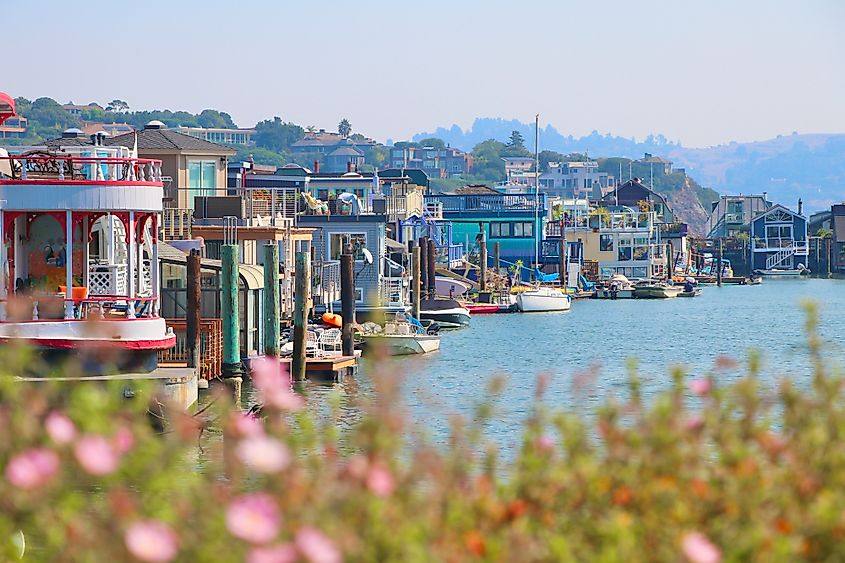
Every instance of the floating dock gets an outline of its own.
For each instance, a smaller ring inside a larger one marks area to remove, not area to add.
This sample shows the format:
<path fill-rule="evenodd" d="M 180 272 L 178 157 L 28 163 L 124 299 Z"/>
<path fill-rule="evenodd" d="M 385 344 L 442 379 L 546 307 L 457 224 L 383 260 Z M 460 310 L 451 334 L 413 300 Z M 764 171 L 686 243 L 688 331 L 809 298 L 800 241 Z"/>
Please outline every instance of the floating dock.
<path fill-rule="evenodd" d="M 322 380 L 331 379 L 336 379 L 342 376 L 351 374 L 357 366 L 357 356 L 333 356 L 317 358 L 311 357 L 306 358 L 306 377 L 310 379 Z M 292 358 L 281 358 L 280 361 L 288 365 L 292 362 Z"/>

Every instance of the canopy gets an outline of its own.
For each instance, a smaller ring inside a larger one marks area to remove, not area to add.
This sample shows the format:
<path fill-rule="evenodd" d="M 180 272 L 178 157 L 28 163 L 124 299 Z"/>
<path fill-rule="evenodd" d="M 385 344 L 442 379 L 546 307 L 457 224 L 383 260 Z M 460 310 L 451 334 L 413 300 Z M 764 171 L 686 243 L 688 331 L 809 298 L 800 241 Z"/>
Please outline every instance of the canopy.
<path fill-rule="evenodd" d="M 15 110 L 15 104 L 13 99 L 7 94 L 3 92 L 0 92 L 0 124 L 10 117 L 16 115 Z"/>

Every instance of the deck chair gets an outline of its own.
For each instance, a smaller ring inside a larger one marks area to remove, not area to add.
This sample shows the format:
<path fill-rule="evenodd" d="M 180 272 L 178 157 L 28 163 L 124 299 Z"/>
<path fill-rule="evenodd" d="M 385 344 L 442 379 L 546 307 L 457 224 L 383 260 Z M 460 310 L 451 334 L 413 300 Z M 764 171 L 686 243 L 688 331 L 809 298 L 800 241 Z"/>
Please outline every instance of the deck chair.
<path fill-rule="evenodd" d="M 320 348 L 318 344 L 318 337 L 316 332 L 308 330 L 306 334 L 306 357 L 320 357 L 322 356 Z"/>
<path fill-rule="evenodd" d="M 318 346 L 321 351 L 323 356 L 333 356 L 340 355 L 342 351 L 342 334 L 340 329 L 333 328 L 323 331 L 319 336 L 319 341 Z"/>

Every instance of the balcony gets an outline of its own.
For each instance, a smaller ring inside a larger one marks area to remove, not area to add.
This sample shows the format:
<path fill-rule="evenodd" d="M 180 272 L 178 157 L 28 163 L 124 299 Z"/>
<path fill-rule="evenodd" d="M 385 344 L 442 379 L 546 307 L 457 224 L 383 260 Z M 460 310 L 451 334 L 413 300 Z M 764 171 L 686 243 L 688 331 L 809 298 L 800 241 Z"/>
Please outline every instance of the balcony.
<path fill-rule="evenodd" d="M 427 204 L 440 203 L 443 213 L 471 213 L 486 214 L 500 212 L 525 211 L 534 211 L 536 203 L 535 197 L 521 194 L 490 194 L 462 195 L 446 195 L 426 196 L 425 200 Z M 545 208 L 545 194 L 540 194 L 538 204 L 541 211 Z"/>
<path fill-rule="evenodd" d="M 341 300 L 340 261 L 332 260 L 334 261 L 318 262 L 312 265 L 312 287 L 311 292 L 315 305 L 327 305 L 329 304 Z"/>
<path fill-rule="evenodd" d="M 47 183 L 60 182 L 93 182 L 106 184 L 115 182 L 160 184 L 162 182 L 161 161 L 157 160 L 107 156 L 100 156 L 49 154 L 44 150 L 30 153 L 11 156 L 0 156 L 0 182 L 10 183 L 35 182 Z M 89 149 L 88 153 L 95 152 Z M 98 147 L 96 152 L 101 152 Z"/>
<path fill-rule="evenodd" d="M 665 223 L 660 225 L 660 231 L 661 235 L 667 236 L 671 236 L 682 237 L 688 235 L 688 225 L 685 223 Z"/>
<path fill-rule="evenodd" d="M 379 288 L 380 305 L 388 307 L 403 306 L 407 303 L 405 298 L 407 291 L 408 279 L 403 277 L 382 277 Z"/>
<path fill-rule="evenodd" d="M 739 225 L 745 224 L 745 214 L 741 212 L 737 213 L 726 213 L 724 216 L 724 220 L 726 224 Z"/>

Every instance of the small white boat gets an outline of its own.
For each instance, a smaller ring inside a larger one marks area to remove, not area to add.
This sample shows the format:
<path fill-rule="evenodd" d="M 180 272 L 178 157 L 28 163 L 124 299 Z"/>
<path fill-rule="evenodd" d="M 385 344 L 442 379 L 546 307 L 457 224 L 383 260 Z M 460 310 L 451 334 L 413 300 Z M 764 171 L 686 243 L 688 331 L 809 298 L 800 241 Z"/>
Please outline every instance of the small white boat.
<path fill-rule="evenodd" d="M 630 299 L 634 297 L 634 291 L 635 287 L 627 277 L 621 274 L 614 274 L 608 281 L 604 282 L 602 286 L 596 289 L 595 297 L 599 299 Z"/>
<path fill-rule="evenodd" d="M 805 267 L 801 264 L 799 264 L 800 267 L 796 269 L 759 269 L 754 271 L 754 273 L 760 276 L 771 277 L 795 277 L 810 274 L 810 270 Z"/>
<path fill-rule="evenodd" d="M 651 283 L 642 285 L 636 286 L 634 290 L 634 298 L 641 299 L 653 299 L 674 298 L 678 297 L 683 290 L 683 287 L 679 286 L 674 286 L 663 283 Z"/>
<path fill-rule="evenodd" d="M 565 311 L 570 309 L 571 305 L 571 297 L 558 289 L 546 287 L 537 287 L 537 288 L 519 293 L 516 298 L 518 307 L 521 312 L 542 312 Z"/>
<path fill-rule="evenodd" d="M 394 319 L 387 322 L 381 332 L 364 334 L 366 345 L 383 346 L 390 355 L 401 355 L 424 354 L 438 350 L 440 346 L 440 338 L 438 334 L 429 332 L 417 322 L 412 323 L 409 319 L 401 315 L 397 315 Z"/>
<path fill-rule="evenodd" d="M 449 299 L 425 299 L 420 301 L 420 311 L 419 315 L 420 319 L 435 322 L 442 328 L 460 328 L 469 325 L 471 316 L 469 310 L 457 301 Z"/>

